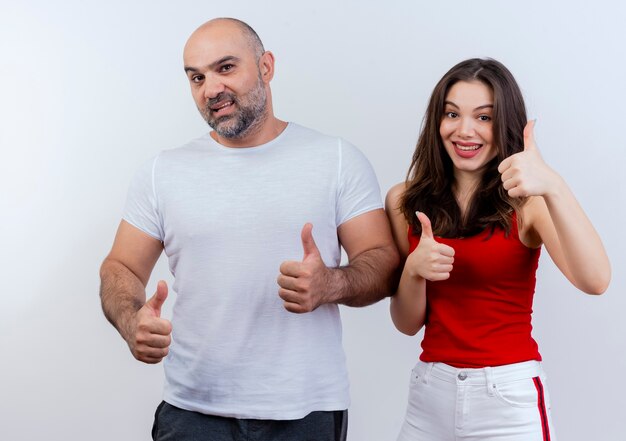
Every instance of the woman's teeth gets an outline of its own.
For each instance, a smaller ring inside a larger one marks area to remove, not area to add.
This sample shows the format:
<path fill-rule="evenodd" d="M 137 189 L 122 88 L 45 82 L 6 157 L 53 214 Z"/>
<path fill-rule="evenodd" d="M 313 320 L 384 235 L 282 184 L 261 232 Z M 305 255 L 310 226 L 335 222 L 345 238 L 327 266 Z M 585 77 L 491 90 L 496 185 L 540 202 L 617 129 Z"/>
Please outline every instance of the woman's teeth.
<path fill-rule="evenodd" d="M 462 146 L 458 144 L 455 144 L 455 145 L 459 150 L 466 151 L 473 151 L 478 149 L 483 145 L 477 144 L 479 145 L 466 146 Z"/>

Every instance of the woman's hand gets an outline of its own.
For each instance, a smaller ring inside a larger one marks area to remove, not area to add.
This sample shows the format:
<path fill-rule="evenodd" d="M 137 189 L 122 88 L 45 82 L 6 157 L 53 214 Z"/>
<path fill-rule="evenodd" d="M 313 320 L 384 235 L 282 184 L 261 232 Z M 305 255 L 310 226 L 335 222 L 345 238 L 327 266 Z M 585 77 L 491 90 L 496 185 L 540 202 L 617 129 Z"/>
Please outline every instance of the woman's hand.
<path fill-rule="evenodd" d="M 535 120 L 528 122 L 524 130 L 524 150 L 509 157 L 500 163 L 498 170 L 501 174 L 504 189 L 508 191 L 509 196 L 514 197 L 544 196 L 555 190 L 558 186 L 560 177 L 544 162 L 536 145 L 534 138 L 534 130 Z"/>
<path fill-rule="evenodd" d="M 408 255 L 405 265 L 405 268 L 412 277 L 421 277 L 430 281 L 439 281 L 448 279 L 453 268 L 454 256 L 455 252 L 453 248 L 447 245 L 439 243 L 434 239 L 431 223 L 428 217 L 423 212 L 416 212 L 417 217 L 420 222 L 422 229 L 420 241 L 416 249 Z"/>

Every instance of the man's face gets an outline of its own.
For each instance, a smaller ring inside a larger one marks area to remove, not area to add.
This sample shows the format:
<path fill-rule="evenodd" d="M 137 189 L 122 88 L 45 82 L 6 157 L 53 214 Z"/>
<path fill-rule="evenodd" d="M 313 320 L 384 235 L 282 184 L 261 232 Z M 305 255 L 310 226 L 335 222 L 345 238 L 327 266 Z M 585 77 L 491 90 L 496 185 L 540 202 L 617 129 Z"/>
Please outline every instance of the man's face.
<path fill-rule="evenodd" d="M 254 52 L 238 28 L 229 23 L 217 23 L 206 29 L 199 30 L 189 39 L 184 52 L 185 69 L 190 83 L 193 97 L 200 112 L 209 125 L 222 137 L 229 139 L 241 139 L 256 131 L 267 118 L 267 91 L 259 70 L 259 64 Z"/>
<path fill-rule="evenodd" d="M 267 99 L 265 88 L 261 78 L 258 78 L 256 85 L 246 92 L 240 95 L 227 91 L 220 93 L 215 97 L 208 100 L 205 104 L 203 108 L 198 107 L 202 115 L 209 125 L 212 128 L 221 136 L 225 138 L 242 138 L 260 124 L 265 119 Z"/>

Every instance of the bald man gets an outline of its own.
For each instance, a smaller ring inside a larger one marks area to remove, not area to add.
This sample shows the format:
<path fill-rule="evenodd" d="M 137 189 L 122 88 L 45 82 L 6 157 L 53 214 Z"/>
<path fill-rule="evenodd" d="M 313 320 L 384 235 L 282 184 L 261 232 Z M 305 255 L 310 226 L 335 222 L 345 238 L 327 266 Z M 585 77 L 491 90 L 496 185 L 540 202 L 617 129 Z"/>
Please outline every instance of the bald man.
<path fill-rule="evenodd" d="M 236 19 L 213 19 L 192 33 L 184 49 L 184 67 L 195 103 L 212 131 L 179 148 L 163 151 L 140 168 L 130 186 L 125 210 L 112 249 L 101 266 L 101 297 L 104 313 L 127 343 L 135 359 L 154 364 L 164 359 L 165 379 L 164 400 L 157 409 L 152 433 L 155 440 L 301 440 L 328 441 L 345 440 L 349 397 L 338 304 L 366 306 L 390 294 L 392 274 L 398 262 L 373 169 L 361 153 L 350 143 L 274 117 L 270 84 L 274 74 L 274 54 L 265 50 L 254 29 Z M 153 267 L 162 251 L 167 254 L 177 296 L 171 322 L 161 316 L 161 308 L 168 296 L 167 283 L 160 281 L 153 296 L 147 300 L 145 290 Z M 346 250 L 348 265 L 340 267 L 340 246 Z"/>

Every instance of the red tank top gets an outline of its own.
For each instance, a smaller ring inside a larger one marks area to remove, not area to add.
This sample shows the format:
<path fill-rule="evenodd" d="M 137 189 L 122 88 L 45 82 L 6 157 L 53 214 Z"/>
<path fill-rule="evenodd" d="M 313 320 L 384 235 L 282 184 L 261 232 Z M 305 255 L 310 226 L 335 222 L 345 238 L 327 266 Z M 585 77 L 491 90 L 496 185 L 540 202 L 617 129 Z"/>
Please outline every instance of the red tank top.
<path fill-rule="evenodd" d="M 497 227 L 489 237 L 490 229 L 471 237 L 450 239 L 436 237 L 437 241 L 448 245 L 455 249 L 453 269 L 447 281 L 426 282 L 427 308 L 421 360 L 427 362 L 441 362 L 457 367 L 476 368 L 501 365 L 531 360 L 541 360 L 537 344 L 531 335 L 532 328 L 531 321 L 532 306 L 540 248 L 531 249 L 522 244 L 519 238 L 516 219 L 514 214 L 511 232 L 506 238 L 504 231 Z M 409 231 L 410 252 L 417 247 L 420 238 Z"/>

